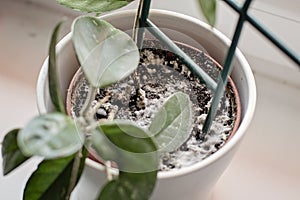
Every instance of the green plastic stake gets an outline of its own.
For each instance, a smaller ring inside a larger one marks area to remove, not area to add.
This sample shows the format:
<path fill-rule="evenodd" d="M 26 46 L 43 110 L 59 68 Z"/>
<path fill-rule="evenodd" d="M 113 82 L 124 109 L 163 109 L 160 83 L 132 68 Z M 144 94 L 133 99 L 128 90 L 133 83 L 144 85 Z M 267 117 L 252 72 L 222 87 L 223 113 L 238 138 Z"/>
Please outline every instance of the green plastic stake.
<path fill-rule="evenodd" d="M 229 75 L 232 69 L 232 64 L 231 66 L 232 61 L 241 33 L 244 23 L 246 19 L 246 14 L 252 0 L 246 0 L 245 4 L 244 4 L 242 9 L 243 11 L 239 18 L 239 19 L 235 32 L 232 42 L 227 54 L 224 65 L 223 64 L 223 69 L 219 78 L 217 88 L 215 92 L 213 100 L 203 127 L 202 134 L 200 137 L 204 137 L 206 133 L 208 133 L 211 126 L 213 120 L 216 114 L 218 107 L 218 105 L 223 94 L 228 80 Z"/>

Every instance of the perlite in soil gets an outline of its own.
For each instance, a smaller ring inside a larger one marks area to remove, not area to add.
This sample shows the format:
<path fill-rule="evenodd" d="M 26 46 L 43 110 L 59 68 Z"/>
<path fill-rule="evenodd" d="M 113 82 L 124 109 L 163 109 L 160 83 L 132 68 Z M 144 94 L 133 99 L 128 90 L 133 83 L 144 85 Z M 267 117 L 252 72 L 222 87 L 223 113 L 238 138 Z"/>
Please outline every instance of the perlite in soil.
<path fill-rule="evenodd" d="M 190 137 L 175 151 L 163 153 L 160 158 L 160 171 L 166 171 L 174 170 L 192 165 L 208 157 L 222 147 L 226 142 L 232 133 L 237 117 L 237 108 L 236 97 L 232 90 L 233 86 L 229 83 L 223 97 L 216 117 L 213 122 L 210 132 L 201 138 L 202 127 L 209 109 L 213 94 L 199 78 L 195 77 L 187 67 L 180 60 L 176 55 L 169 51 L 155 41 L 146 40 L 140 54 L 140 63 L 135 74 L 130 76 L 116 84 L 106 88 L 98 90 L 94 103 L 101 101 L 102 103 L 95 116 L 96 120 L 119 119 L 125 119 L 134 121 L 140 126 L 144 128 L 148 128 L 156 112 L 171 95 L 179 91 L 188 94 L 192 103 L 192 110 L 193 122 Z M 214 79 L 218 78 L 219 69 L 214 61 L 207 55 L 197 50 L 188 47 L 184 45 L 179 46 L 201 67 Z M 71 95 L 71 110 L 74 117 L 79 116 L 79 112 L 86 97 L 88 89 L 87 82 L 84 77 L 82 72 L 78 71 L 76 85 Z"/>

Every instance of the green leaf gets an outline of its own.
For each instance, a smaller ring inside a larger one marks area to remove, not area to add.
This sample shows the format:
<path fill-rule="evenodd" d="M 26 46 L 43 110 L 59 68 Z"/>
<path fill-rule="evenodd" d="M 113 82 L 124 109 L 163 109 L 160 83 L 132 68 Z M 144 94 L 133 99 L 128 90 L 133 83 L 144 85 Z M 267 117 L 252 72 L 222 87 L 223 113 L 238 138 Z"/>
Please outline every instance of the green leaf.
<path fill-rule="evenodd" d="M 123 192 L 117 192 L 117 193 L 114 191 L 122 191 L 122 187 L 119 186 L 119 181 L 115 180 L 114 180 L 107 182 L 102 189 L 100 194 L 98 198 L 98 200 L 104 200 L 108 199 L 108 200 L 112 198 L 113 197 L 114 199 L 123 200 L 128 199 L 128 195 Z"/>
<path fill-rule="evenodd" d="M 90 84 L 95 87 L 105 87 L 114 83 L 115 83 L 131 74 L 137 67 L 139 62 L 139 52 L 137 47 L 133 40 L 129 36 L 129 35 L 113 27 L 113 26 L 106 22 L 97 18 L 88 16 L 84 16 L 76 19 L 73 24 L 72 29 L 72 38 L 76 53 L 85 75 Z"/>
<path fill-rule="evenodd" d="M 99 155 L 105 160 L 111 160 L 117 162 L 119 170 L 124 171 L 135 173 L 151 171 L 157 170 L 158 166 L 158 156 L 156 150 L 156 146 L 153 141 L 149 136 L 148 132 L 129 121 L 120 120 L 116 120 L 112 122 L 106 122 L 101 124 L 92 135 L 92 142 L 93 146 Z"/>
<path fill-rule="evenodd" d="M 86 157 L 86 153 L 84 153 L 80 159 L 79 165 L 75 162 L 77 154 L 76 154 L 63 158 L 51 160 L 46 160 L 39 164 L 37 169 L 31 176 L 26 185 L 23 196 L 23 200 L 41 200 L 39 199 L 47 200 L 57 200 L 68 199 L 70 193 L 73 189 L 77 183 L 82 173 L 84 164 Z M 75 181 L 73 184 L 74 179 L 73 178 L 75 172 Z M 74 165 L 77 168 L 74 171 Z"/>
<path fill-rule="evenodd" d="M 100 200 L 109 200 L 113 199 L 124 200 L 147 200 L 150 198 L 154 188 L 156 180 L 157 174 L 157 172 L 153 171 L 154 172 L 140 173 L 133 173 L 121 172 L 118 179 L 117 180 L 113 180 L 107 183 L 103 188 L 98 198 Z"/>
<path fill-rule="evenodd" d="M 134 0 L 83 0 L 58 0 L 56 1 L 63 5 L 70 8 L 84 12 L 94 12 L 99 13 L 114 10 L 122 7 L 133 1 Z"/>
<path fill-rule="evenodd" d="M 119 170 L 119 175 L 117 179 L 110 182 L 105 185 L 99 197 L 100 200 L 113 199 L 125 199 L 138 200 L 149 199 L 155 186 L 157 176 L 158 162 L 158 156 L 155 145 L 151 138 L 149 138 L 149 134 L 144 130 L 129 122 L 123 121 L 115 121 L 113 122 L 107 122 L 100 125 L 97 132 L 93 133 L 92 139 L 94 148 L 101 157 L 106 160 L 111 160 L 117 163 Z"/>
<path fill-rule="evenodd" d="M 198 0 L 198 2 L 199 4 L 203 14 L 206 19 L 211 26 L 214 26 L 216 21 L 216 0 Z"/>
<path fill-rule="evenodd" d="M 67 116 L 63 114 L 59 113 L 50 113 L 32 119 L 18 135 L 18 143 L 20 148 L 25 155 L 37 155 L 42 156 L 47 159 L 50 159 L 67 156 L 72 154 L 79 150 L 82 146 L 84 141 L 84 134 L 78 130 L 73 120 Z"/>
<path fill-rule="evenodd" d="M 5 136 L 2 143 L 2 153 L 3 163 L 2 161 L 3 169 L 3 174 L 6 175 L 10 172 L 16 168 L 24 162 L 29 158 L 24 155 L 23 154 L 19 148 L 17 142 L 17 137 L 19 130 L 20 129 L 14 129 L 5 135 Z"/>
<path fill-rule="evenodd" d="M 192 108 L 191 102 L 188 95 L 181 92 L 177 92 L 170 97 L 168 99 L 154 117 L 150 125 L 149 130 L 153 136 L 159 151 L 170 152 L 177 149 L 179 147 L 189 138 L 191 132 L 192 124 Z"/>
<path fill-rule="evenodd" d="M 48 71 L 48 75 L 49 89 L 50 97 L 56 111 L 59 112 L 66 113 L 64 104 L 63 99 L 61 93 L 60 85 L 57 71 L 56 54 L 56 48 L 57 38 L 58 32 L 62 23 L 61 21 L 55 28 L 52 35 L 49 50 L 49 54 Z"/>

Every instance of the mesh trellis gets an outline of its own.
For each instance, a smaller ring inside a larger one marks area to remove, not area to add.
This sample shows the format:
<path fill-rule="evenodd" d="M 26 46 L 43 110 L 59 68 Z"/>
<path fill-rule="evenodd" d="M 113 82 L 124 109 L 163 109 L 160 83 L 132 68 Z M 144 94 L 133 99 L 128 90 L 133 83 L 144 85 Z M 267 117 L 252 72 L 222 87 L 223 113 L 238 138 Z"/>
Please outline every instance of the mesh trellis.
<path fill-rule="evenodd" d="M 205 82 L 207 86 L 215 92 L 212 101 L 212 103 L 205 121 L 203 128 L 203 134 L 206 134 L 209 130 L 217 111 L 218 105 L 223 94 L 232 68 L 232 65 L 231 65 L 244 24 L 248 22 L 263 35 L 292 60 L 300 69 L 300 59 L 298 55 L 290 49 L 277 38 L 268 30 L 253 17 L 248 13 L 248 10 L 252 1 L 253 0 L 246 0 L 242 6 L 233 0 L 222 0 L 240 15 L 236 26 L 234 35 L 232 39 L 232 42 L 228 50 L 227 55 L 223 64 L 223 68 L 221 72 L 217 83 L 213 80 L 193 62 L 193 60 L 186 55 L 181 49 L 177 47 L 175 43 L 170 39 L 148 18 L 151 2 L 151 0 L 141 0 L 142 2 L 141 16 L 139 18 L 139 28 L 141 28 L 138 33 L 138 44 L 141 45 L 142 44 L 145 28 L 149 28 L 148 31 L 163 43 L 181 58 L 185 62 L 187 66 L 196 76 L 200 78 Z"/>

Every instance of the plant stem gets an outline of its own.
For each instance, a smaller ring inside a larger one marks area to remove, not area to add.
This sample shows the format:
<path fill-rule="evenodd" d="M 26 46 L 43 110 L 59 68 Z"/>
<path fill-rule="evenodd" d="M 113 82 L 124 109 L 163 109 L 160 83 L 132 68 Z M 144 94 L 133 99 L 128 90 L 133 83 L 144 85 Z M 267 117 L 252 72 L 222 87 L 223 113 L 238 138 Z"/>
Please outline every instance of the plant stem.
<path fill-rule="evenodd" d="M 133 39 L 136 43 L 139 49 L 142 49 L 144 36 L 145 30 L 145 23 L 148 17 L 149 10 L 150 8 L 151 0 L 139 0 L 138 8 L 136 14 L 133 27 L 133 32 L 132 37 Z M 141 85 L 138 77 L 136 69 L 133 74 L 133 80 L 138 89 L 136 91 L 136 95 L 138 95 L 139 94 L 141 90 Z"/>
<path fill-rule="evenodd" d="M 80 163 L 82 156 L 82 149 L 80 149 L 75 156 L 74 160 L 71 174 L 70 185 L 69 185 L 66 197 L 66 200 L 69 200 L 70 199 L 70 195 L 73 190 L 74 186 L 75 187 L 77 180 L 79 171 Z"/>
<path fill-rule="evenodd" d="M 142 7 L 144 0 L 139 0 L 138 8 L 136 13 L 134 21 L 133 30 L 132 36 L 133 40 L 137 43 L 138 36 L 139 26 L 139 20 L 141 15 Z"/>
<path fill-rule="evenodd" d="M 97 113 L 97 111 L 105 102 L 109 101 L 109 98 L 111 97 L 105 96 L 104 98 L 100 100 L 92 107 L 90 111 L 90 115 L 93 116 Z"/>
<path fill-rule="evenodd" d="M 142 48 L 144 38 L 147 25 L 147 21 L 149 16 L 149 13 L 151 5 L 151 0 L 144 0 L 140 3 L 142 4 L 140 13 L 139 20 L 138 24 L 139 24 L 137 35 L 137 44 L 140 49 Z"/>
<path fill-rule="evenodd" d="M 91 85 L 89 85 L 89 88 L 87 97 L 83 106 L 80 112 L 80 115 L 84 117 L 86 119 L 90 119 L 89 112 L 91 104 L 94 99 L 97 88 L 96 88 Z"/>

